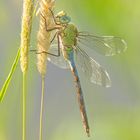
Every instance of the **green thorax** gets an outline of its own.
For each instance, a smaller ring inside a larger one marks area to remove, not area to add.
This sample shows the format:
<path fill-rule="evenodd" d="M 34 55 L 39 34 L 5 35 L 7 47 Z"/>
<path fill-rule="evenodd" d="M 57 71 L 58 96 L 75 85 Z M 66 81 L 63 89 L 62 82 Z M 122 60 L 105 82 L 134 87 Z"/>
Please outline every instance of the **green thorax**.
<path fill-rule="evenodd" d="M 77 41 L 76 37 L 78 36 L 78 31 L 76 27 L 72 24 L 68 24 L 64 29 L 64 30 L 61 31 L 61 34 L 62 44 L 65 46 L 71 47 L 76 46 Z"/>

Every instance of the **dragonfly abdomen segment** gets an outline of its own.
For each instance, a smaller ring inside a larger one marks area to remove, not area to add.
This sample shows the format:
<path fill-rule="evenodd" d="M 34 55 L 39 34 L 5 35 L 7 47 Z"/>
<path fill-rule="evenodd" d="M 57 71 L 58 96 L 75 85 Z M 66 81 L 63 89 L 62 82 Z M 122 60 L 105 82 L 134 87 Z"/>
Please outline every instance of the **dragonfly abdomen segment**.
<path fill-rule="evenodd" d="M 83 94 L 81 86 L 80 81 L 77 70 L 75 64 L 73 55 L 73 51 L 71 51 L 70 55 L 69 53 L 69 58 L 68 62 L 69 62 L 72 73 L 74 77 L 75 85 L 76 83 L 77 96 L 80 109 L 82 120 L 85 130 L 88 136 L 90 136 L 89 127 L 88 120 L 87 116 L 86 111 L 84 100 Z"/>

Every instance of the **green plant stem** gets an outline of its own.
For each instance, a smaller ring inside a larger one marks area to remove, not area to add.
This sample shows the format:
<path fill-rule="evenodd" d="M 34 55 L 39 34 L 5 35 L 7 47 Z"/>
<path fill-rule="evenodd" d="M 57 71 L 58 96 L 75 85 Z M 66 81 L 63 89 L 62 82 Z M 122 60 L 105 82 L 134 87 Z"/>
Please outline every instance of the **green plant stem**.
<path fill-rule="evenodd" d="M 22 17 L 21 34 L 21 45 L 20 43 L 21 51 L 20 63 L 22 74 L 23 72 L 23 91 L 22 96 L 23 98 L 22 103 L 23 101 L 22 106 L 22 140 L 26 140 L 26 82 L 28 66 L 28 52 L 30 44 L 31 34 L 32 22 L 32 18 L 33 10 L 34 0 L 23 0 L 23 10 Z"/>
<path fill-rule="evenodd" d="M 44 104 L 44 100 L 45 86 L 45 79 L 43 75 L 42 78 L 42 87 L 41 100 L 40 114 L 40 122 L 39 135 L 39 140 L 42 140 L 43 134 L 42 129 L 43 131 L 43 116 Z"/>
<path fill-rule="evenodd" d="M 26 138 L 26 75 L 27 75 L 25 71 L 23 74 L 23 87 L 22 100 L 23 98 L 22 103 L 22 114 L 23 112 L 22 117 L 22 140 L 25 140 Z"/>

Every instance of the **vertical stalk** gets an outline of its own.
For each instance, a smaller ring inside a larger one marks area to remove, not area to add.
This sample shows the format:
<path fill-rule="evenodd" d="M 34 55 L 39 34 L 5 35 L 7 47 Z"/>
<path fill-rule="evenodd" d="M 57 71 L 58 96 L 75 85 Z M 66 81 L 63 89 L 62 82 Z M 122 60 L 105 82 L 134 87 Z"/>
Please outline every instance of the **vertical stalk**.
<path fill-rule="evenodd" d="M 22 19 L 21 36 L 21 45 L 20 43 L 21 51 L 20 64 L 23 75 L 23 89 L 22 98 L 23 96 L 22 105 L 22 140 L 26 140 L 26 86 L 27 82 L 26 77 L 27 77 L 28 61 L 28 53 L 30 42 L 30 38 L 32 23 L 33 6 L 33 1 L 35 0 L 24 0 L 23 3 L 23 10 Z"/>
<path fill-rule="evenodd" d="M 22 131 L 22 140 L 25 140 L 26 138 L 26 73 L 23 73 L 23 89 L 22 93 L 23 91 L 22 98 L 23 99 L 22 112 L 23 113 L 22 116 L 23 116 L 22 121 L 22 126 L 23 124 L 22 128 L 23 126 Z"/>
<path fill-rule="evenodd" d="M 43 116 L 44 104 L 44 100 L 45 86 L 45 78 L 46 77 L 42 76 L 42 87 L 41 100 L 40 114 L 40 122 L 39 135 L 39 140 L 42 140 L 43 138 L 43 132 L 42 134 L 43 126 Z"/>
<path fill-rule="evenodd" d="M 39 127 L 40 125 L 39 132 L 39 140 L 42 140 L 43 134 L 42 129 L 43 131 L 43 117 L 44 99 L 45 89 L 44 91 L 45 83 L 45 77 L 47 69 L 46 70 L 47 60 L 47 54 L 45 53 L 40 53 L 38 54 L 37 55 L 37 67 L 42 79 L 42 89 L 41 93 L 42 93 L 41 97 L 40 114 L 40 123 Z M 47 33 L 44 19 L 41 15 L 40 18 L 39 29 L 37 39 L 38 40 L 37 47 L 37 51 L 40 52 L 48 52 L 48 51 L 50 47 L 50 32 L 48 32 Z M 52 8 L 54 5 L 54 0 L 40 0 L 40 8 L 39 10 L 40 14 L 44 16 L 46 20 L 48 26 L 51 26 L 52 22 L 52 17 L 51 13 L 49 9 L 53 9 Z"/>

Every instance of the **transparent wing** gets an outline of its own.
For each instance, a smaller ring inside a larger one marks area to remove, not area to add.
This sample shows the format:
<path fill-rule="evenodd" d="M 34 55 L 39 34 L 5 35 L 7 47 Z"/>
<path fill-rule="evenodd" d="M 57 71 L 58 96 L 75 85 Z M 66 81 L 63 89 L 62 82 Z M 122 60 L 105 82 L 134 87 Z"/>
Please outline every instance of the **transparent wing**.
<path fill-rule="evenodd" d="M 109 36 L 105 36 L 97 37 L 99 36 L 90 35 L 89 33 L 83 32 L 79 32 L 78 40 L 78 44 L 79 43 L 82 45 L 92 48 L 97 52 L 106 56 L 112 56 L 120 53 L 125 51 L 127 49 L 127 45 L 125 41 L 119 37 Z"/>
<path fill-rule="evenodd" d="M 85 75 L 87 79 L 88 77 L 88 80 L 91 80 L 89 81 L 98 85 L 106 87 L 110 87 L 111 85 L 111 81 L 109 76 L 106 70 L 92 58 L 87 55 L 86 52 L 77 46 L 75 52 L 75 60 L 80 68 L 80 69 Z"/>
<path fill-rule="evenodd" d="M 60 50 L 60 56 L 56 57 L 57 56 L 48 55 L 48 61 L 49 61 L 55 65 L 63 69 L 69 69 L 69 66 L 67 62 L 64 58 L 62 54 L 61 48 Z M 49 50 L 49 52 L 54 54 L 58 54 L 58 44 L 52 44 Z"/>

